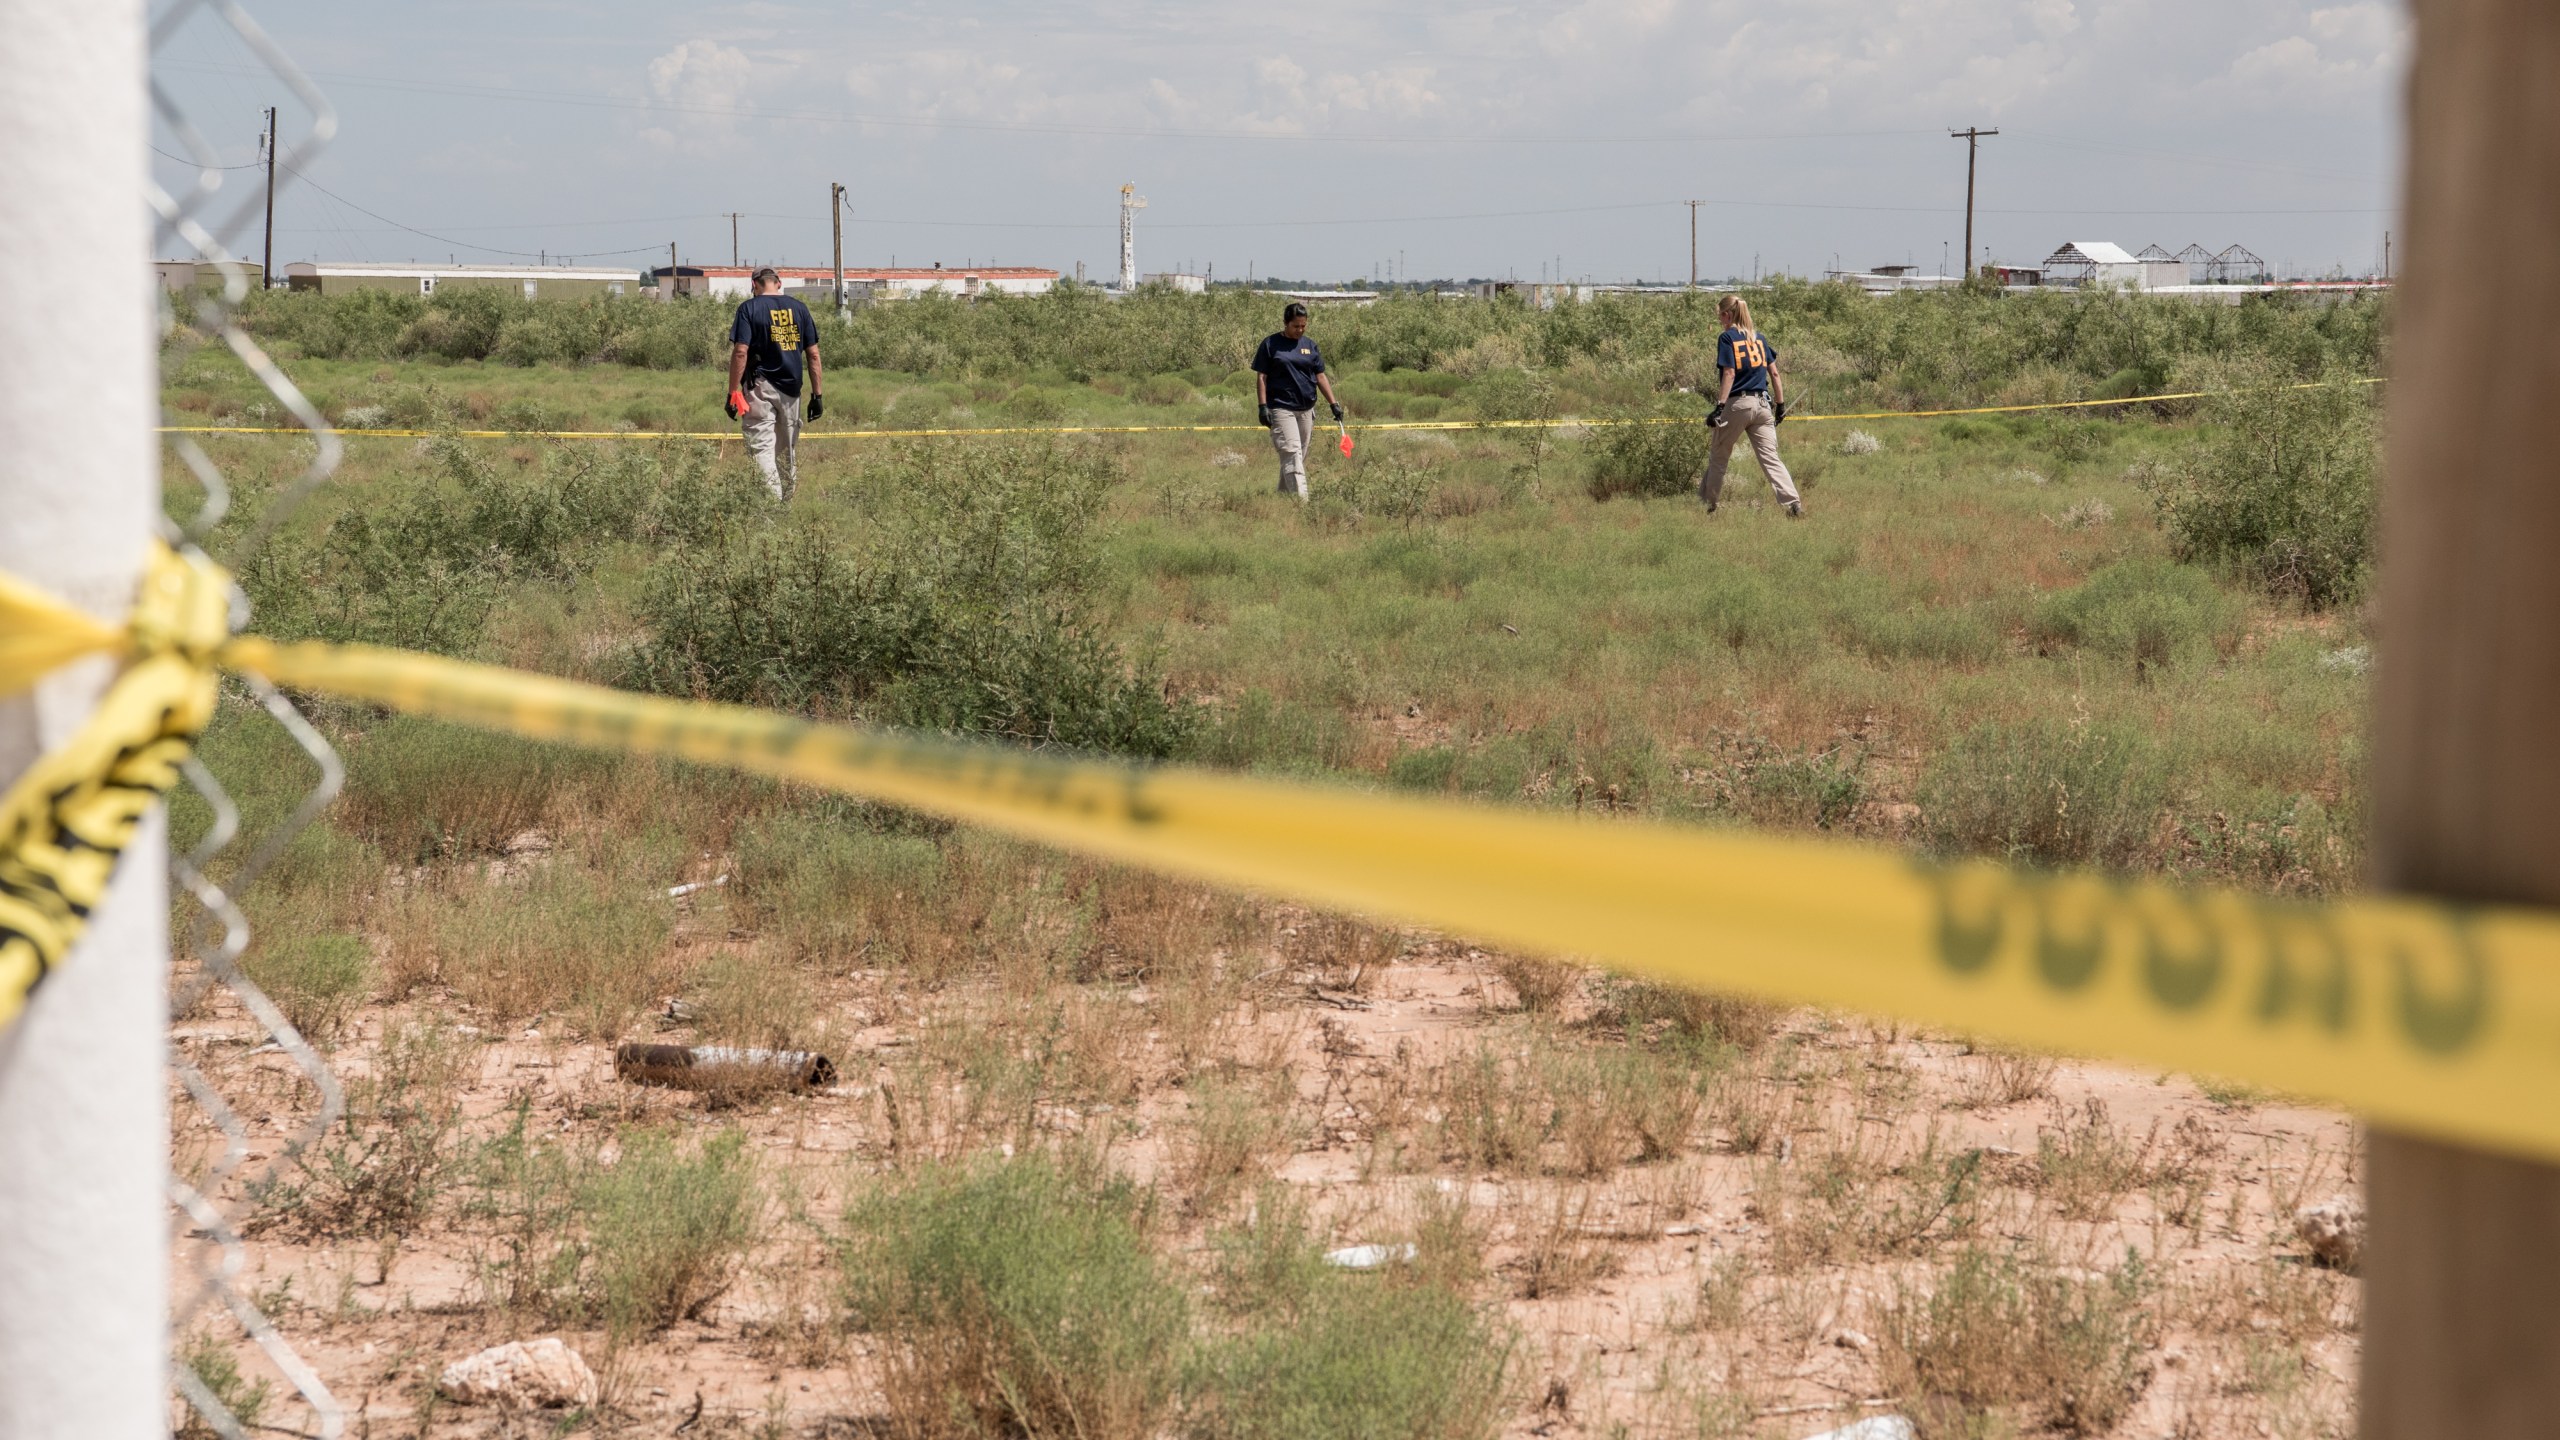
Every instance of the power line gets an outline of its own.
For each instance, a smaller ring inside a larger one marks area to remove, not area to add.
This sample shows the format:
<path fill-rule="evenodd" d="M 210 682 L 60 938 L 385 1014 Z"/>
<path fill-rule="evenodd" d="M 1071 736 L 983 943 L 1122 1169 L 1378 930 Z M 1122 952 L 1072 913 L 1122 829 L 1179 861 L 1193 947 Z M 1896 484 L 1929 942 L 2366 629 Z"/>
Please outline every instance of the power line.
<path fill-rule="evenodd" d="M 302 171 L 287 165 L 288 170 L 316 191 L 359 213 L 400 230 L 444 244 L 490 253 L 521 258 L 547 258 L 547 252 L 525 252 L 481 245 L 426 231 L 372 211 L 322 186 Z M 655 253 L 656 244 L 624 249 L 583 252 L 601 258 L 643 253 Z"/>
<path fill-rule="evenodd" d="M 196 160 L 162 150 L 154 144 L 149 147 L 156 154 L 199 170 L 234 171 L 256 169 L 262 167 L 263 159 L 231 165 L 205 165 Z"/>

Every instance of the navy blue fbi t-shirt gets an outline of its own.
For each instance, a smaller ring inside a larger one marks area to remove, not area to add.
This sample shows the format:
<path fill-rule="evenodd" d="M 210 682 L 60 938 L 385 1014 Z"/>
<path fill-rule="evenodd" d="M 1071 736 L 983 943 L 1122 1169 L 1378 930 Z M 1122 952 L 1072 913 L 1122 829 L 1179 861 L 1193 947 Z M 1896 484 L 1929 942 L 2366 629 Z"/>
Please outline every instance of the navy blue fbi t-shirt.
<path fill-rule="evenodd" d="M 1767 393 L 1769 389 L 1769 368 L 1775 361 L 1778 352 L 1756 333 L 1736 327 L 1723 331 L 1717 342 L 1717 368 L 1734 370 L 1736 376 L 1728 394 Z"/>
<path fill-rule="evenodd" d="M 751 387 L 757 379 L 770 380 L 782 394 L 796 397 L 801 393 L 806 351 L 816 346 L 818 337 L 811 311 L 800 301 L 780 294 L 754 297 L 737 306 L 730 340 L 748 345 L 747 363 L 741 387 Z"/>
<path fill-rule="evenodd" d="M 1274 333 L 1261 343 L 1249 368 L 1266 377 L 1267 404 L 1296 412 L 1312 409 L 1318 399 L 1315 377 L 1325 371 L 1324 363 L 1311 336 L 1292 341 L 1284 333 Z"/>

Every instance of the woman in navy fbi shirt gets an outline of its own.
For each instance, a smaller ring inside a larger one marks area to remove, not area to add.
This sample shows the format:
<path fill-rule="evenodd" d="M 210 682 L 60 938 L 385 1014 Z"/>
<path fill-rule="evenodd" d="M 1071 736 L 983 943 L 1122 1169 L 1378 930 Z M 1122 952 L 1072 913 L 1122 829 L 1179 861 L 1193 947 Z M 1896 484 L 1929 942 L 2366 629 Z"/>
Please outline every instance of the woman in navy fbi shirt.
<path fill-rule="evenodd" d="M 1304 500 L 1308 497 L 1306 460 L 1314 429 L 1313 408 L 1320 393 L 1329 406 L 1332 417 L 1340 423 L 1345 413 L 1332 388 L 1320 352 L 1308 335 L 1308 309 L 1303 303 L 1291 302 L 1284 309 L 1282 330 L 1266 338 L 1257 349 L 1250 367 L 1256 375 L 1258 418 L 1269 431 L 1280 460 L 1279 492 Z"/>

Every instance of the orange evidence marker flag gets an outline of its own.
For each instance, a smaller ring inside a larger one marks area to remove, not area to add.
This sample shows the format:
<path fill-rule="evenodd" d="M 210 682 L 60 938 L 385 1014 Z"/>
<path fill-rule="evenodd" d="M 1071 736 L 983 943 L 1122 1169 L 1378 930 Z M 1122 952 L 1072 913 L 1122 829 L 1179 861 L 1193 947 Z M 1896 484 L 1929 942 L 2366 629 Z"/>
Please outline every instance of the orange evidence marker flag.
<path fill-rule="evenodd" d="M 1342 454 L 1347 457 L 1352 455 L 1354 450 L 1354 442 L 1345 429 L 1341 432 L 1339 445 Z"/>

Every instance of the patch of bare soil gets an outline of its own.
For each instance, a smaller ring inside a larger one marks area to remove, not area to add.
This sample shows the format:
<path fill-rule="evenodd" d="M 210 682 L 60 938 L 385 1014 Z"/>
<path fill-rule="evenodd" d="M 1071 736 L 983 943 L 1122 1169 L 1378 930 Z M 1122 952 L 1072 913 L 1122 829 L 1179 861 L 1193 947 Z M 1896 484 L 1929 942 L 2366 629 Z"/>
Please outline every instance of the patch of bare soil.
<path fill-rule="evenodd" d="M 1915 1413 L 1967 1383 L 1968 1346 L 1993 1345 L 1989 1366 L 2081 1368 L 1996 1404 L 2022 1431 L 2192 1437 L 2343 1434 L 2351 1429 L 2359 1284 L 2313 1264 L 2292 1233 L 2297 1209 L 2356 1188 L 2357 1136 L 2342 1116 L 2164 1074 L 1973 1049 L 1959 1040 L 1829 1014 L 1699 1006 L 1452 943 L 1282 911 L 1267 947 L 1220 955 L 1222 988 L 1102 978 L 1009 993 L 1004 977 L 963 977 L 929 990 L 876 970 L 812 978 L 808 996 L 831 1020 L 838 1082 L 817 1091 L 721 1098 L 618 1081 L 610 1046 L 571 1038 L 554 1020 L 496 1028 L 432 990 L 357 1014 L 332 1053 L 361 1110 L 289 1187 L 254 1198 L 250 1267 L 240 1281 L 343 1400 L 353 1436 L 869 1436 L 885 1428 L 877 1343 L 839 1322 L 833 1242 L 847 1196 L 885 1170 L 933 1157 L 1078 1142 L 1166 1196 L 1166 1251 L 1189 1262 L 1274 1179 L 1307 1197 L 1333 1245 L 1397 1242 L 1427 1222 L 1462 1236 L 1477 1261 L 1469 1291 L 1514 1329 L 1505 1435 L 1810 1435 L 1872 1414 Z M 762 1199 L 753 1247 L 733 1276 L 685 1319 L 616 1344 L 602 1324 L 564 1329 L 510 1296 L 516 1228 L 472 1197 L 505 1136 L 585 1146 L 602 1155 L 639 1128 L 745 1132 Z M 595 1365 L 605 1398 L 593 1414 L 511 1414 L 439 1400 L 436 1373 L 483 1346 L 556 1333 Z M 173 1042 L 244 1107 L 262 1160 L 310 1103 L 278 1055 L 256 1049 L 245 1017 L 218 1006 L 183 1020 Z M 1950 1279 L 1968 1254 L 2016 1262 L 2020 1284 L 2074 1285 L 2100 1334 L 2062 1324 L 2054 1353 L 1997 1350 L 2021 1309 L 1969 1317 Z M 310 1418 L 253 1348 L 237 1345 L 244 1385 L 269 1384 L 263 1424 L 292 1431 Z M 1052 1081 L 989 1101 L 984 1057 L 1036 1050 Z M 443 1023 L 454 1057 L 443 1089 L 406 1050 L 425 1021 Z M 209 1163 L 216 1137 L 195 1123 L 174 1138 L 181 1167 Z M 688 941 L 703 955 L 748 943 L 713 918 Z M 640 1039 L 699 1039 L 680 1005 Z M 181 1275 L 207 1248 L 192 1235 L 177 1243 Z M 460 1119 L 439 1131 L 431 1112 L 449 1097 Z"/>

